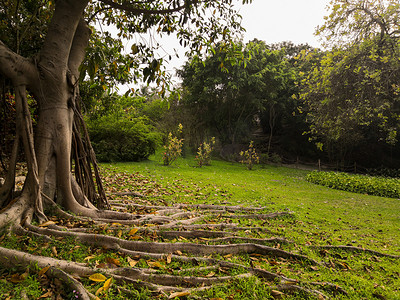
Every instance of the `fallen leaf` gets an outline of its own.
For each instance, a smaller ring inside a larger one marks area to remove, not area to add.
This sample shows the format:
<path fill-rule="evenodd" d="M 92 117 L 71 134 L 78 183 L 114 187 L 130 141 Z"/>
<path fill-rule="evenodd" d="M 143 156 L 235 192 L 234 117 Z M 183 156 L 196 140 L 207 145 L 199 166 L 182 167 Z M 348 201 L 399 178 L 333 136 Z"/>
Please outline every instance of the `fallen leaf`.
<path fill-rule="evenodd" d="M 107 263 L 117 265 L 115 266 L 120 266 L 121 264 L 121 263 L 118 259 L 110 258 L 112 257 L 107 257 L 106 260 Z"/>
<path fill-rule="evenodd" d="M 47 292 L 39 297 L 40 298 L 38 299 L 43 298 L 51 297 L 53 293 L 51 291 L 47 291 Z"/>
<path fill-rule="evenodd" d="M 169 253 L 167 256 L 166 262 L 168 263 L 166 264 L 170 264 L 172 260 L 172 253 Z"/>
<path fill-rule="evenodd" d="M 14 274 L 10 277 L 9 281 L 13 283 L 19 283 L 24 281 L 25 280 L 25 276 L 24 278 L 23 273 L 22 275 L 18 274 Z"/>
<path fill-rule="evenodd" d="M 106 280 L 103 286 L 104 290 L 105 291 L 109 289 L 111 285 L 112 281 L 112 278 L 110 278 Z"/>
<path fill-rule="evenodd" d="M 182 255 L 184 253 L 180 252 L 182 251 L 176 250 L 174 253 L 178 255 Z"/>
<path fill-rule="evenodd" d="M 276 297 L 284 295 L 284 293 L 280 291 L 276 290 L 271 290 L 271 292 L 270 292 L 273 297 Z"/>
<path fill-rule="evenodd" d="M 57 250 L 55 246 L 54 245 L 51 249 L 51 250 L 53 254 L 53 255 L 57 257 L 58 253 L 57 254 Z"/>
<path fill-rule="evenodd" d="M 39 225 L 39 227 L 47 227 L 47 226 L 56 224 L 56 222 L 50 220 L 48 221 L 47 221 Z"/>
<path fill-rule="evenodd" d="M 228 254 L 222 257 L 226 258 L 229 258 L 233 256 L 233 254 Z"/>
<path fill-rule="evenodd" d="M 99 287 L 101 288 L 97 289 L 96 293 L 95 291 L 95 296 L 97 296 L 104 291 L 104 287 Z"/>
<path fill-rule="evenodd" d="M 45 267 L 39 271 L 38 276 L 40 277 L 46 273 L 50 267 L 51 266 L 46 266 L 48 267 Z"/>
<path fill-rule="evenodd" d="M 132 228 L 129 232 L 128 235 L 131 236 L 136 234 L 136 232 L 140 229 L 136 228 Z"/>
<path fill-rule="evenodd" d="M 164 266 L 158 262 L 147 261 L 147 265 L 148 263 L 149 267 L 158 268 L 164 268 Z"/>
<path fill-rule="evenodd" d="M 131 259 L 130 257 L 127 257 L 127 260 L 130 266 L 133 267 L 139 262 L 136 260 Z"/>
<path fill-rule="evenodd" d="M 210 273 L 205 276 L 207 277 L 212 277 L 217 273 L 213 272 L 210 272 Z"/>
<path fill-rule="evenodd" d="M 89 277 L 90 280 L 97 282 L 102 282 L 106 280 L 107 278 L 103 275 L 99 273 L 94 273 L 96 274 L 93 274 L 90 276 Z"/>
<path fill-rule="evenodd" d="M 185 291 L 181 291 L 183 292 L 176 292 L 171 294 L 168 299 L 174 299 L 176 297 L 183 297 L 191 294 L 189 293 L 191 292 Z"/>
<path fill-rule="evenodd" d="M 84 261 L 92 259 L 93 259 L 97 256 L 86 256 L 88 257 L 84 258 Z"/>

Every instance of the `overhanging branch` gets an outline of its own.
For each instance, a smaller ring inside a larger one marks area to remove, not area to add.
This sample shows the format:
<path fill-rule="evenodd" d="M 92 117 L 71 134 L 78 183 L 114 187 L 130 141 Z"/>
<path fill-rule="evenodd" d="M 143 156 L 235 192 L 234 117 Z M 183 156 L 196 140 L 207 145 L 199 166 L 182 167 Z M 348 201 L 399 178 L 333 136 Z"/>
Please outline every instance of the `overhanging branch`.
<path fill-rule="evenodd" d="M 123 4 L 115 3 L 114 1 L 110 0 L 99 0 L 103 3 L 108 5 L 112 8 L 113 8 L 129 12 L 138 15 L 142 14 L 146 15 L 159 14 L 168 14 L 180 11 L 185 9 L 191 4 L 197 1 L 192 1 L 188 0 L 187 2 L 182 5 L 178 5 L 177 7 L 165 9 L 148 9 L 140 8 L 127 4 Z"/>

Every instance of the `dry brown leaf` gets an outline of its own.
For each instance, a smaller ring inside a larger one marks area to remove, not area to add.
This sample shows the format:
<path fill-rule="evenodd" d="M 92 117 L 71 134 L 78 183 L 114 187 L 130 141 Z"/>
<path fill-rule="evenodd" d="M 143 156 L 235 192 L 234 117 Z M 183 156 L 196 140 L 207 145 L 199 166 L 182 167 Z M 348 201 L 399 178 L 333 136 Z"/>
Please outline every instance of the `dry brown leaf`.
<path fill-rule="evenodd" d="M 176 250 L 174 253 L 178 255 L 182 255 L 184 253 L 180 252 L 182 251 Z"/>
<path fill-rule="evenodd" d="M 121 238 L 122 234 L 122 230 L 119 230 L 117 234 L 117 237 Z"/>
<path fill-rule="evenodd" d="M 207 277 L 212 277 L 217 273 L 213 272 L 210 272 L 210 273 L 205 276 Z"/>
<path fill-rule="evenodd" d="M 39 297 L 40 300 L 40 298 L 44 298 L 51 297 L 53 295 L 52 291 L 47 291 L 47 292 Z"/>
<path fill-rule="evenodd" d="M 47 226 L 56 224 L 56 222 L 50 220 L 48 221 L 47 221 L 39 225 L 39 227 L 47 227 Z"/>
<path fill-rule="evenodd" d="M 89 277 L 90 280 L 97 282 L 102 282 L 106 280 L 107 278 L 103 275 L 99 273 L 94 273 L 96 274 L 93 274 L 90 276 Z"/>
<path fill-rule="evenodd" d="M 130 257 L 127 257 L 127 260 L 130 266 L 133 267 L 139 262 L 136 260 L 131 259 Z"/>
<path fill-rule="evenodd" d="M 14 274 L 10 277 L 9 281 L 13 283 L 19 283 L 25 280 L 26 277 L 23 276 L 23 273 L 22 275 L 18 274 Z"/>
<path fill-rule="evenodd" d="M 54 245 L 51 249 L 51 250 L 53 254 L 53 255 L 57 257 L 58 253 L 56 248 Z"/>
<path fill-rule="evenodd" d="M 284 293 L 280 291 L 276 290 L 271 290 L 271 292 L 270 292 L 272 296 L 277 297 L 275 296 L 280 296 L 284 295 Z"/>
<path fill-rule="evenodd" d="M 118 259 L 110 258 L 112 257 L 107 257 L 106 260 L 107 263 L 117 265 L 115 266 L 120 266 L 121 264 L 121 263 Z"/>
<path fill-rule="evenodd" d="M 183 297 L 191 294 L 190 293 L 189 291 L 183 291 L 181 292 L 175 292 L 170 295 L 168 299 L 174 299 L 176 297 Z"/>
<path fill-rule="evenodd" d="M 228 254 L 222 257 L 226 258 L 229 258 L 233 256 L 233 254 Z"/>
<path fill-rule="evenodd" d="M 136 235 L 135 236 L 131 236 L 130 239 L 131 240 L 137 240 L 141 239 L 141 237 Z"/>
<path fill-rule="evenodd" d="M 50 267 L 51 266 L 46 266 L 48 267 L 45 267 L 38 272 L 38 276 L 40 277 L 46 273 Z"/>
<path fill-rule="evenodd" d="M 169 253 L 167 256 L 166 260 L 167 264 L 170 264 L 172 260 L 172 253 Z"/>

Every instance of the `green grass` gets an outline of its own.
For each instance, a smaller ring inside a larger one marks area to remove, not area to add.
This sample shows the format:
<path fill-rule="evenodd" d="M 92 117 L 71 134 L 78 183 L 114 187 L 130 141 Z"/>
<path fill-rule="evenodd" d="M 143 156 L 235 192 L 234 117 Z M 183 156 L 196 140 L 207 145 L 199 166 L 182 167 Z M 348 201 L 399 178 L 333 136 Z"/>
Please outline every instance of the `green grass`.
<path fill-rule="evenodd" d="M 381 294 L 387 299 L 400 299 L 400 268 L 399 259 L 380 257 L 364 253 L 353 253 L 342 251 L 320 251 L 307 245 L 347 245 L 358 246 L 390 254 L 400 255 L 400 216 L 399 212 L 400 200 L 352 193 L 332 189 L 307 182 L 305 178 L 309 171 L 269 165 L 257 165 L 250 172 L 244 165 L 213 160 L 212 165 L 199 168 L 192 157 L 178 159 L 176 164 L 166 167 L 162 165 L 161 157 L 157 155 L 144 162 L 107 164 L 102 165 L 107 190 L 118 189 L 131 189 L 146 195 L 145 201 L 152 203 L 200 203 L 249 206 L 265 206 L 268 211 L 291 211 L 293 215 L 273 220 L 241 220 L 242 225 L 267 227 L 270 233 L 261 237 L 281 236 L 295 242 L 289 245 L 281 245 L 283 249 L 305 255 L 318 261 L 324 261 L 328 266 L 311 267 L 308 263 L 278 259 L 274 260 L 245 255 L 233 257 L 232 261 L 246 265 L 253 264 L 258 267 L 304 281 L 322 282 L 326 281 L 339 285 L 349 292 L 348 297 L 338 296 L 334 299 L 373 299 Z M 120 259 L 123 266 L 127 266 L 127 261 L 118 254 L 71 243 L 71 241 L 54 241 L 45 246 L 33 238 L 4 236 L 1 245 L 29 252 L 51 256 L 53 247 L 57 248 L 58 258 L 84 262 L 86 257 L 95 256 L 90 262 L 105 262 L 107 257 Z M 264 281 L 252 277 L 247 279 L 238 279 L 222 286 L 217 286 L 207 291 L 188 296 L 187 299 L 274 299 Z M 4 270 L 0 269 L 0 299 L 7 299 L 7 295 L 17 296 L 16 292 L 10 292 L 11 287 L 19 291 L 28 290 L 37 297 L 46 292 L 35 279 L 34 270 L 29 271 L 29 280 L 16 285 L 4 280 L 17 270 Z M 127 299 L 117 291 L 112 291 L 101 299 Z M 150 294 L 144 290 L 138 290 L 136 295 L 131 299 L 150 299 Z M 184 266 L 173 262 L 169 267 L 175 270 L 195 267 L 190 265 Z M 284 299 L 305 299 L 304 295 L 298 294 Z M 99 287 L 84 282 L 93 293 Z M 141 259 L 137 266 L 146 267 L 147 263 Z M 249 233 L 237 233 L 242 236 Z M 160 268 L 161 273 L 166 271 Z"/>
<path fill-rule="evenodd" d="M 305 177 L 310 171 L 275 166 L 259 165 L 249 172 L 244 165 L 213 160 L 211 166 L 197 168 L 193 159 L 180 159 L 175 165 L 167 167 L 162 166 L 160 159 L 156 156 L 147 161 L 136 163 L 118 163 L 111 165 L 102 165 L 106 168 L 111 167 L 120 172 L 133 173 L 138 172 L 146 178 L 157 183 L 160 189 L 166 189 L 170 195 L 152 191 L 146 195 L 172 203 L 201 203 L 252 206 L 265 206 L 272 211 L 280 211 L 289 210 L 293 212 L 295 217 L 295 226 L 279 227 L 279 221 L 270 221 L 276 232 L 297 240 L 314 244 L 351 244 L 355 246 L 359 245 L 393 254 L 400 254 L 400 217 L 399 212 L 400 200 L 353 193 L 335 190 L 307 182 Z M 144 183 L 139 190 L 145 193 L 150 189 Z"/>

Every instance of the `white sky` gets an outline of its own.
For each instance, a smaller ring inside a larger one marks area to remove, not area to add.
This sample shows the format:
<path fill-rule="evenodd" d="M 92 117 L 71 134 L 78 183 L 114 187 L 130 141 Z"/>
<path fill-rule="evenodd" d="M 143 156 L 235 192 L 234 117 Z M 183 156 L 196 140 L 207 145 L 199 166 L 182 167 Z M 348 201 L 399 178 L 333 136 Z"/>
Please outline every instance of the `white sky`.
<path fill-rule="evenodd" d="M 317 37 L 314 36 L 316 27 L 324 23 L 324 16 L 328 15 L 327 6 L 331 0 L 253 0 L 253 3 L 245 5 L 240 4 L 242 0 L 236 0 L 238 9 L 243 18 L 242 25 L 246 30 L 244 34 L 244 43 L 255 38 L 264 41 L 268 44 L 276 43 L 284 41 L 291 41 L 296 44 L 307 43 L 312 46 L 317 47 L 321 46 Z M 185 50 L 181 47 L 176 39 L 168 36 L 160 41 L 166 53 L 159 52 L 161 56 L 167 56 L 174 53 L 174 47 L 180 54 L 180 58 L 172 58 L 172 61 L 165 60 L 167 71 L 174 76 L 176 68 L 180 68 L 184 63 L 186 59 L 184 55 Z"/>
<path fill-rule="evenodd" d="M 291 41 L 296 44 L 307 43 L 315 47 L 321 46 L 317 38 L 313 35 L 317 26 L 322 25 L 324 21 L 323 17 L 328 15 L 327 6 L 330 0 L 253 0 L 253 3 L 246 5 L 241 5 L 239 12 L 243 17 L 242 25 L 246 30 L 244 41 L 246 42 L 255 38 L 265 41 L 268 44 L 286 41 Z"/>

